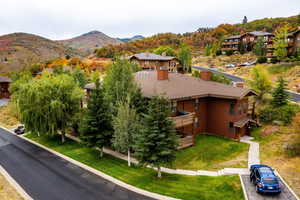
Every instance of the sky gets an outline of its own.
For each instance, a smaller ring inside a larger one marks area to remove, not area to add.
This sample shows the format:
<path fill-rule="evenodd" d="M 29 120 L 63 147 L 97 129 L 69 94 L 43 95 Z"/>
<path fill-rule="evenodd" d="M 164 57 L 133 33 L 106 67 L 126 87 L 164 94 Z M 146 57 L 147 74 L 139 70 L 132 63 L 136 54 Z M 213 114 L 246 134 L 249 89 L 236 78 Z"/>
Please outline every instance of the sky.
<path fill-rule="evenodd" d="M 285 17 L 300 14 L 300 0 L 253 0 L 249 1 L 243 0 L 5 0 L 1 0 L 0 13 L 0 35 L 16 32 L 23 32 L 35 34 L 54 40 L 67 39 L 74 37 L 93 30 L 98 30 L 112 37 L 130 37 L 140 34 L 146 36 L 150 36 L 157 33 L 168 32 L 178 33 L 191 32 L 196 30 L 200 27 L 213 27 L 223 23 L 240 23 L 245 15 L 249 21 L 267 17 Z"/>

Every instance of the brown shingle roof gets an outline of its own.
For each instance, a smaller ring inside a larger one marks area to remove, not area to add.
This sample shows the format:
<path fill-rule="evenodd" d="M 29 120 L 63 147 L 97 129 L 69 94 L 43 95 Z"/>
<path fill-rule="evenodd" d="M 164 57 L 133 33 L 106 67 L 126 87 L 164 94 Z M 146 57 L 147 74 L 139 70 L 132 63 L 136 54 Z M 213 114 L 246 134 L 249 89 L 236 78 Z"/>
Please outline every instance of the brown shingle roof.
<path fill-rule="evenodd" d="M 182 99 L 204 97 L 213 97 L 231 99 L 240 99 L 248 95 L 256 95 L 253 91 L 249 89 L 236 87 L 212 81 L 205 81 L 198 78 L 193 77 L 186 75 L 175 73 L 168 73 L 169 80 L 157 80 L 157 71 L 142 71 L 135 73 L 135 79 L 137 83 L 141 88 L 144 97 L 150 97 L 162 95 L 170 99 Z M 95 88 L 94 83 L 85 85 L 85 89 L 91 89 Z"/>
<path fill-rule="evenodd" d="M 0 83 L 9 83 L 13 81 L 8 77 L 2 76 L 1 76 L 0 77 Z"/>
<path fill-rule="evenodd" d="M 241 128 L 245 126 L 248 122 L 257 123 L 256 121 L 250 118 L 246 117 L 244 118 L 243 118 L 238 121 L 234 123 L 234 127 L 236 127 Z"/>
<path fill-rule="evenodd" d="M 168 61 L 175 59 L 177 58 L 170 56 L 163 56 L 151 53 L 137 53 L 139 54 L 135 54 L 129 57 L 129 59 L 135 58 L 139 60 L 153 60 Z"/>

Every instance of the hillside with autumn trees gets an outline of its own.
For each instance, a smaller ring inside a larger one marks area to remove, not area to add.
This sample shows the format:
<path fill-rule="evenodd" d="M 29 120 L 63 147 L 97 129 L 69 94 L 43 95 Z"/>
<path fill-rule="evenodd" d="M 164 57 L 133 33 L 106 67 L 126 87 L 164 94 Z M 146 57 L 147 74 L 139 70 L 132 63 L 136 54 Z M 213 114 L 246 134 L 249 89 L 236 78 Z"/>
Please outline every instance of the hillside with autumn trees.
<path fill-rule="evenodd" d="M 293 31 L 297 29 L 298 26 L 300 26 L 300 15 L 295 16 L 287 17 L 272 18 L 268 18 L 260 19 L 249 22 L 244 21 L 239 24 L 221 24 L 214 28 L 206 28 L 208 27 L 199 28 L 197 31 L 183 34 L 163 33 L 157 34 L 146 38 L 125 43 L 118 45 L 109 45 L 94 51 L 100 57 L 112 57 L 117 54 L 118 55 L 127 55 L 140 52 L 147 51 L 152 51 L 157 48 L 161 46 L 167 46 L 178 50 L 178 49 L 182 43 L 189 45 L 195 55 L 201 53 L 206 45 L 216 43 L 220 44 L 225 37 L 228 36 L 250 31 L 258 31 L 262 30 L 270 32 L 274 32 L 278 28 L 284 25 L 288 24 L 289 31 Z"/>

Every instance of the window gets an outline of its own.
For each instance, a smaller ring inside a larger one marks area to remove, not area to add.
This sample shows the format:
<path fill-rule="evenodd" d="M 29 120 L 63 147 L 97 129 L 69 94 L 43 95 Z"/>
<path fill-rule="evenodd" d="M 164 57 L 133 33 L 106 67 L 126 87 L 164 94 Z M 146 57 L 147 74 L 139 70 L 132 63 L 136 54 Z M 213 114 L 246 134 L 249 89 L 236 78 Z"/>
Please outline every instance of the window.
<path fill-rule="evenodd" d="M 200 119 L 199 121 L 198 117 L 196 117 L 194 123 L 194 127 L 196 128 L 200 128 Z"/>
<path fill-rule="evenodd" d="M 235 131 L 234 123 L 233 122 L 229 122 L 229 126 L 228 124 L 229 128 L 229 131 L 230 133 L 234 133 Z"/>
<path fill-rule="evenodd" d="M 242 114 L 242 108 L 241 104 L 238 104 L 238 114 Z"/>
<path fill-rule="evenodd" d="M 195 111 L 199 111 L 200 108 L 199 103 L 199 99 L 196 99 L 195 102 Z"/>
<path fill-rule="evenodd" d="M 234 114 L 234 104 L 230 104 L 229 111 L 230 114 Z"/>
<path fill-rule="evenodd" d="M 171 104 L 171 110 L 174 114 L 177 110 L 177 102 L 176 101 L 172 101 Z"/>
<path fill-rule="evenodd" d="M 145 65 L 149 65 L 151 63 L 149 61 L 145 61 Z"/>

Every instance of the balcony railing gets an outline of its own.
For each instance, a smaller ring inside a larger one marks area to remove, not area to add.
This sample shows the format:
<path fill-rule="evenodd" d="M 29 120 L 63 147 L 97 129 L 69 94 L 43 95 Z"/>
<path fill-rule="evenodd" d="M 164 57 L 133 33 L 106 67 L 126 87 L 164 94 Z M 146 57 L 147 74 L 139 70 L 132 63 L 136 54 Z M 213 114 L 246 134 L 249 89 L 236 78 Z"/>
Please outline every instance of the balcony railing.
<path fill-rule="evenodd" d="M 194 117 L 195 113 L 183 112 L 177 112 L 177 115 L 175 117 L 171 117 L 174 121 L 176 129 L 177 128 L 189 125 L 194 123 Z"/>
<path fill-rule="evenodd" d="M 181 149 L 194 145 L 193 136 L 186 136 L 184 137 L 179 139 L 179 144 L 178 149 Z"/>

